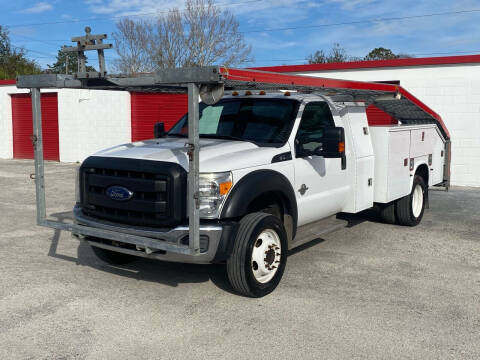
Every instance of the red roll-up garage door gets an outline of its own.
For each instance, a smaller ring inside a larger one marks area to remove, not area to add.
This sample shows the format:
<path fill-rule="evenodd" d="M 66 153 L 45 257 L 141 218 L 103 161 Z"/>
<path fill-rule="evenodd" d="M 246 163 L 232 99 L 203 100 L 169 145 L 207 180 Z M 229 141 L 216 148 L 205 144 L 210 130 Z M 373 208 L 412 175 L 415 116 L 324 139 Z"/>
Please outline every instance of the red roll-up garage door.
<path fill-rule="evenodd" d="M 138 141 L 153 138 L 153 132 L 154 124 L 158 122 L 163 122 L 167 131 L 188 111 L 188 96 L 184 94 L 145 93 L 131 92 L 131 117 L 132 141 Z"/>
<path fill-rule="evenodd" d="M 371 105 L 367 107 L 366 112 L 368 123 L 369 125 L 373 126 L 398 124 L 398 121 L 394 118 L 377 107 L 373 105 Z"/>
<path fill-rule="evenodd" d="M 32 107 L 30 94 L 15 94 L 11 95 L 12 109 L 13 133 L 13 157 L 19 159 L 34 159 L 34 152 L 31 137 L 33 134 Z M 41 100 L 42 124 L 43 145 L 44 159 L 59 161 L 59 144 L 58 121 L 58 106 L 57 93 L 41 93 Z"/>

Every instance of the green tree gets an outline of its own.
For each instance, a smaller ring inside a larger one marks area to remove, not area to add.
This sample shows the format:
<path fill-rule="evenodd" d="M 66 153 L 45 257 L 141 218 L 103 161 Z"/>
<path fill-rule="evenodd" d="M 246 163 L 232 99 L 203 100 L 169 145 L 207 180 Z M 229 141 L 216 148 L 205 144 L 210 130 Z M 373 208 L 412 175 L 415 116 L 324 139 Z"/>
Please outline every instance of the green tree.
<path fill-rule="evenodd" d="M 369 52 L 365 57 L 364 60 L 386 60 L 391 59 L 406 58 L 410 58 L 413 56 L 406 54 L 396 54 L 390 49 L 381 47 L 377 47 Z"/>
<path fill-rule="evenodd" d="M 377 47 L 372 50 L 365 56 L 364 60 L 383 60 L 394 59 L 398 58 L 398 55 L 394 54 L 392 50 L 390 49 L 385 48 L 381 47 Z"/>
<path fill-rule="evenodd" d="M 47 64 L 48 70 L 53 73 L 66 74 L 72 74 L 78 72 L 78 54 L 75 52 L 64 52 L 60 49 L 57 55 L 56 62 L 51 65 Z M 92 72 L 96 71 L 94 67 L 90 66 L 86 66 L 86 72 Z"/>
<path fill-rule="evenodd" d="M 0 25 L 0 79 L 12 79 L 19 75 L 24 75 L 37 74 L 41 72 L 40 66 L 34 61 L 26 58 L 25 49 L 13 47 L 11 43 L 8 30 Z"/>

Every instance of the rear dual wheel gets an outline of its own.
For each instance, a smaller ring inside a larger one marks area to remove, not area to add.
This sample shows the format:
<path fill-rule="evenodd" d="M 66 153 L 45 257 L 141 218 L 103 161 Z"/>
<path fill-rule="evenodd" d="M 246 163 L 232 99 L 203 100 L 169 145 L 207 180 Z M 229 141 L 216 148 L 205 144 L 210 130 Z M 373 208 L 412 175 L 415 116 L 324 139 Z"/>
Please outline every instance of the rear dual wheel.
<path fill-rule="evenodd" d="M 411 192 L 410 194 L 398 200 L 396 206 L 397 217 L 399 224 L 407 226 L 415 226 L 419 224 L 423 216 L 427 197 L 427 188 L 423 178 L 419 175 L 415 175 Z"/>
<path fill-rule="evenodd" d="M 390 203 L 383 205 L 380 211 L 380 216 L 385 223 L 392 224 L 398 224 L 406 226 L 415 226 L 419 224 L 423 216 L 427 198 L 428 190 L 424 180 L 421 176 L 415 175 L 412 187 L 411 193 L 404 197 Z"/>

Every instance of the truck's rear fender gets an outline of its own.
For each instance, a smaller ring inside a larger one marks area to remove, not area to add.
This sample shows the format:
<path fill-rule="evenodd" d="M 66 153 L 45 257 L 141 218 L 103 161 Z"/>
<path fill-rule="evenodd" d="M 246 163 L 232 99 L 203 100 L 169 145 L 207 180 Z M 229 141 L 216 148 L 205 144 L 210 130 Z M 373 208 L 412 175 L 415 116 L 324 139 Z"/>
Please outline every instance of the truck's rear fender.
<path fill-rule="evenodd" d="M 289 180 L 282 174 L 273 170 L 264 169 L 252 172 L 241 178 L 239 182 L 235 185 L 227 199 L 222 211 L 221 219 L 238 219 L 249 213 L 256 202 L 263 201 L 267 198 L 274 200 L 281 208 L 280 210 L 283 216 L 284 225 L 290 241 L 295 237 L 298 217 L 297 206 L 294 190 Z"/>
<path fill-rule="evenodd" d="M 423 178 L 427 187 L 429 186 L 429 169 L 427 163 L 422 162 L 422 163 L 417 164 L 415 171 L 415 173 Z M 411 188 L 413 185 L 413 177 L 411 180 Z"/>

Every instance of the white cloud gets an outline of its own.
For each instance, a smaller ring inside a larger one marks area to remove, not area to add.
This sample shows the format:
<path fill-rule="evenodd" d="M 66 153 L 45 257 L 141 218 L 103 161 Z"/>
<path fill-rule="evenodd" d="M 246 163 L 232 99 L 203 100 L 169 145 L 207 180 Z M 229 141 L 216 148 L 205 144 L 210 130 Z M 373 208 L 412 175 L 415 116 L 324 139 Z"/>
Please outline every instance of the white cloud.
<path fill-rule="evenodd" d="M 240 23 L 240 30 L 244 32 L 247 42 L 253 45 L 253 51 L 256 58 L 299 59 L 317 49 L 329 50 L 334 42 L 339 42 L 351 55 L 362 56 L 376 46 L 390 47 L 394 52 L 419 53 L 442 50 L 450 51 L 461 50 L 467 46 L 473 47 L 480 42 L 472 34 L 478 33 L 480 25 L 476 20 L 478 13 L 401 19 L 397 18 L 453 11 L 465 10 L 478 8 L 478 0 L 440 0 L 436 2 L 409 0 L 398 2 L 377 0 L 213 0 L 217 5 L 235 14 Z M 82 0 L 93 14 L 103 13 L 107 16 L 118 16 L 162 13 L 174 7 L 184 9 L 185 0 Z M 269 30 L 288 28 L 292 30 L 269 31 Z"/>
<path fill-rule="evenodd" d="M 46 2 L 39 2 L 34 5 L 28 8 L 24 9 L 19 12 L 24 13 L 30 14 L 39 13 L 52 10 L 53 8 L 54 7 L 50 4 Z"/>
<path fill-rule="evenodd" d="M 184 1 L 178 0 L 85 0 L 84 2 L 88 5 L 91 11 L 97 13 L 110 14 L 116 16 L 134 15 L 143 14 L 153 14 L 157 11 L 164 11 L 176 7 L 181 9 L 184 5 Z"/>

